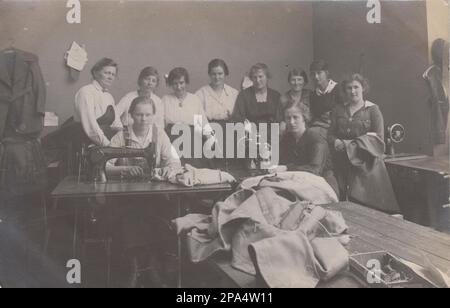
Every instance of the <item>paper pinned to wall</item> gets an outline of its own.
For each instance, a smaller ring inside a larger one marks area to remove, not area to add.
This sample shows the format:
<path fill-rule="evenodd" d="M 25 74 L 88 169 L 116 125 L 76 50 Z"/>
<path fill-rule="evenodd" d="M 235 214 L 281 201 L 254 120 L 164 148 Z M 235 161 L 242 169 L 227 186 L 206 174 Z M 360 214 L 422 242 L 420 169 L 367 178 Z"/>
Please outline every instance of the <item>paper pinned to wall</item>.
<path fill-rule="evenodd" d="M 57 127 L 59 124 L 59 118 L 56 113 L 52 112 L 45 112 L 44 122 L 44 126 L 47 127 Z"/>
<path fill-rule="evenodd" d="M 88 60 L 87 55 L 87 53 L 85 49 L 75 42 L 73 42 L 70 49 L 67 51 L 66 55 L 67 65 L 72 68 L 79 71 L 82 71 Z"/>

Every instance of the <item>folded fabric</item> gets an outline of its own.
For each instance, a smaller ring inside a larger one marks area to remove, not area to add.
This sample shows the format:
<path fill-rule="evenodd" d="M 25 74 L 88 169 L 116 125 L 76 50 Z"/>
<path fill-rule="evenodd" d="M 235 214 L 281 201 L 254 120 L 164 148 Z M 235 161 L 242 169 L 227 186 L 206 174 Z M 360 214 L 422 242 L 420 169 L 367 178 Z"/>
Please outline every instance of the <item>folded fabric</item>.
<path fill-rule="evenodd" d="M 153 174 L 152 179 L 158 181 L 168 181 L 175 184 L 179 184 L 188 187 L 192 187 L 196 185 L 221 184 L 219 183 L 232 183 L 236 182 L 235 178 L 228 173 L 219 170 L 207 169 L 199 169 L 195 168 L 188 164 L 186 164 L 183 168 L 179 168 L 175 169 L 171 168 L 155 168 Z"/>

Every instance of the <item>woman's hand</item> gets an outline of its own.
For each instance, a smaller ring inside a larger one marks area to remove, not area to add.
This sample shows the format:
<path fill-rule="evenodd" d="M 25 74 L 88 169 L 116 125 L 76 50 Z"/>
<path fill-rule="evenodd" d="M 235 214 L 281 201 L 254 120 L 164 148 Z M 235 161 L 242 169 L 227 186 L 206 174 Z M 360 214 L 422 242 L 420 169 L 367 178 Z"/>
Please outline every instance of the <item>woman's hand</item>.
<path fill-rule="evenodd" d="M 288 170 L 287 166 L 281 165 L 277 166 L 274 166 L 268 169 L 269 174 L 273 174 L 282 172 L 286 172 Z"/>
<path fill-rule="evenodd" d="M 344 142 L 340 139 L 336 139 L 335 142 L 334 146 L 335 146 L 336 151 L 340 152 L 345 150 L 345 146 Z"/>

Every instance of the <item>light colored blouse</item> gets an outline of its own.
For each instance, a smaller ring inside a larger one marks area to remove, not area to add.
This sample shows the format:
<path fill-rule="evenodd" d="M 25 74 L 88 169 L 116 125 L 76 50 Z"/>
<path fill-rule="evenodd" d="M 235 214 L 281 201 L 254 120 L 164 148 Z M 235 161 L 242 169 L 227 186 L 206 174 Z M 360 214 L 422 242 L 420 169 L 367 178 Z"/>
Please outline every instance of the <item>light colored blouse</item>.
<path fill-rule="evenodd" d="M 164 108 L 165 121 L 165 125 L 179 124 L 183 124 L 187 125 L 194 126 L 196 131 L 202 131 L 204 135 L 209 135 L 212 131 L 207 119 L 201 102 L 197 95 L 188 92 L 186 96 L 182 101 L 174 95 L 170 94 L 163 96 L 162 101 Z M 198 120 L 202 120 L 201 127 L 199 124 Z"/>
<path fill-rule="evenodd" d="M 206 85 L 199 89 L 196 93 L 200 100 L 204 108 L 207 119 L 211 121 L 218 120 L 228 120 L 231 116 L 234 109 L 235 103 L 239 92 L 235 89 L 225 84 L 223 90 L 219 95 L 214 91 L 210 85 Z"/>
<path fill-rule="evenodd" d="M 124 126 L 130 126 L 133 124 L 133 120 L 129 114 L 129 109 L 133 100 L 139 96 L 138 91 L 132 91 L 124 96 L 119 102 L 116 107 L 122 122 Z M 156 95 L 153 92 L 150 97 L 154 103 L 156 112 L 155 115 L 155 123 L 159 128 L 164 128 L 164 110 L 163 105 L 160 98 Z"/>
<path fill-rule="evenodd" d="M 156 143 L 155 150 L 156 161 L 155 166 L 156 168 L 175 167 L 181 166 L 180 159 L 175 149 L 172 145 L 167 135 L 164 130 L 155 125 L 153 125 L 150 129 L 145 139 L 139 140 L 133 130 L 131 125 L 129 128 L 129 138 L 128 143 L 125 137 L 125 132 L 121 131 L 112 138 L 111 143 L 111 147 L 116 147 L 123 148 L 127 146 L 136 149 L 144 149 L 148 147 L 152 141 Z M 145 159 L 137 158 L 130 159 L 122 159 L 119 161 L 119 165 L 137 166 L 147 165 Z M 118 159 L 113 159 L 107 162 L 110 165 L 115 165 Z"/>
<path fill-rule="evenodd" d="M 117 112 L 113 96 L 109 92 L 102 88 L 98 82 L 94 80 L 92 83 L 83 87 L 76 93 L 75 100 L 75 111 L 74 120 L 81 123 L 85 133 L 96 145 L 107 146 L 110 144 L 110 140 L 106 137 L 96 120 L 106 113 L 108 106 L 113 106 L 115 113 L 115 121 L 111 126 L 119 129 L 123 127 Z"/>

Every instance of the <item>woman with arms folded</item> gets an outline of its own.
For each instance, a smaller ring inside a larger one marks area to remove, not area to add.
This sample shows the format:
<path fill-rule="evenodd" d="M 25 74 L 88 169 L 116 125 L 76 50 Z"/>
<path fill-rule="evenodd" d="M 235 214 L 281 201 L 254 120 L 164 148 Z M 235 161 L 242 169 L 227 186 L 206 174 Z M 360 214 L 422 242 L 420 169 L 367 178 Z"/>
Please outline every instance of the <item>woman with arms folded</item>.
<path fill-rule="evenodd" d="M 85 137 L 83 143 L 93 143 L 100 146 L 109 146 L 111 137 L 118 131 L 122 129 L 120 118 L 116 110 L 113 96 L 108 92 L 114 82 L 118 71 L 118 65 L 111 59 L 107 58 L 103 58 L 95 64 L 91 71 L 93 79 L 92 83 L 81 88 L 77 93 L 75 97 L 75 114 L 74 118 L 75 122 L 81 123 Z"/>

